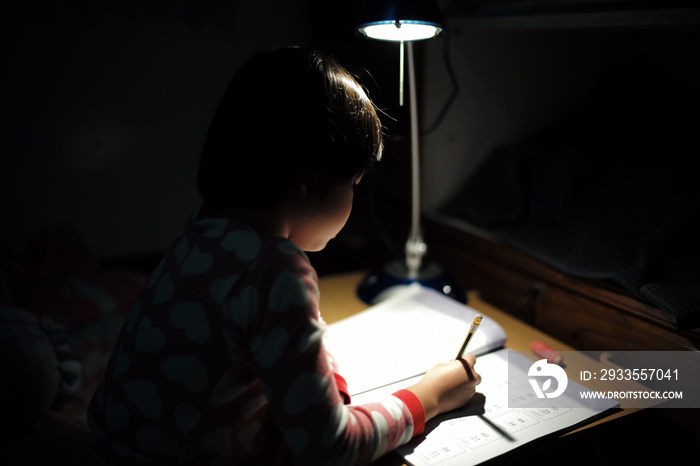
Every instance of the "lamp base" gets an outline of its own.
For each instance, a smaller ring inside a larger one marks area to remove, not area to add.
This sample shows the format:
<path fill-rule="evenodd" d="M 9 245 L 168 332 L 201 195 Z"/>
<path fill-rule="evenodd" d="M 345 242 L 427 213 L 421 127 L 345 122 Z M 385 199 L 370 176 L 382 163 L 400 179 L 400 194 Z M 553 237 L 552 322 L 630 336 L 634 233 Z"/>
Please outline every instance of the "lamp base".
<path fill-rule="evenodd" d="M 407 286 L 416 282 L 426 287 L 432 288 L 458 301 L 466 304 L 467 300 L 466 294 L 453 278 L 448 275 L 438 264 L 428 261 L 424 261 L 417 276 L 410 276 L 404 262 L 400 260 L 394 260 L 364 276 L 358 285 L 356 291 L 359 298 L 366 303 L 372 305 L 389 297 L 394 293 Z"/>

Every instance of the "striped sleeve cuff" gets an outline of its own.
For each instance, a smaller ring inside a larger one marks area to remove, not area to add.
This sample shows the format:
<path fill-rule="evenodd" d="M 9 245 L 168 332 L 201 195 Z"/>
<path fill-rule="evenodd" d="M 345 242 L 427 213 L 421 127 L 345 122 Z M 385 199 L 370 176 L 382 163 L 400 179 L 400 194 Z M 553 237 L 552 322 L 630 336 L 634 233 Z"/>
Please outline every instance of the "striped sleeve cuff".
<path fill-rule="evenodd" d="M 350 404 L 351 401 L 346 380 L 340 375 L 336 373 L 334 373 L 335 380 L 340 394 L 343 400 L 344 404 Z"/>
<path fill-rule="evenodd" d="M 414 430 L 413 431 L 413 436 L 419 435 L 424 431 L 426 419 L 425 418 L 425 412 L 422 404 L 416 395 L 412 392 L 406 389 L 402 389 L 392 394 L 401 400 L 408 408 L 413 419 Z"/>

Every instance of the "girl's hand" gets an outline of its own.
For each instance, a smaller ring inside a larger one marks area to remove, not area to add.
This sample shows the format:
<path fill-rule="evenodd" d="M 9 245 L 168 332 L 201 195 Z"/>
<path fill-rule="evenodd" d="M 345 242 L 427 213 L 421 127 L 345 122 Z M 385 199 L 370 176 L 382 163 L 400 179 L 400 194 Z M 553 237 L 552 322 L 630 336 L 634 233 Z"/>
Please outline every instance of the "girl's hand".
<path fill-rule="evenodd" d="M 467 355 L 458 360 L 438 364 L 429 370 L 418 383 L 407 388 L 420 399 L 425 411 L 426 421 L 438 415 L 463 406 L 472 398 L 476 391 L 476 387 L 482 379 L 474 370 L 476 359 L 474 355 Z"/>

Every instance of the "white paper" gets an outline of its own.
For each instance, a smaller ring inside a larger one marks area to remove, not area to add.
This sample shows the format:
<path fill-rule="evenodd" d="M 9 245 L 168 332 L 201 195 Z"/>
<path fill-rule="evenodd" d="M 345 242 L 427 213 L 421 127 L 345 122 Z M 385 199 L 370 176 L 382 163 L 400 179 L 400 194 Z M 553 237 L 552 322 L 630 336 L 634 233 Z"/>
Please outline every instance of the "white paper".
<path fill-rule="evenodd" d="M 462 345 L 477 311 L 454 300 L 434 290 L 417 285 L 413 285 L 390 298 L 364 311 L 330 325 L 326 344 L 338 362 L 340 374 L 346 379 L 351 396 L 424 373 L 437 363 L 454 359 Z M 506 339 L 505 333 L 499 325 L 485 314 L 465 353 L 479 354 L 504 346 Z"/>
<path fill-rule="evenodd" d="M 509 408 L 509 399 L 531 392 L 530 386 L 509 387 L 508 374 L 508 348 L 478 357 L 475 368 L 482 377 L 482 382 L 477 388 L 477 396 L 464 408 L 436 418 L 427 423 L 425 432 L 404 446 L 398 448 L 397 453 L 413 466 L 463 466 L 481 463 L 545 436 L 566 430 L 617 405 L 614 400 L 599 400 L 596 406 L 585 405 L 573 398 L 561 396 L 557 398 L 540 399 L 533 397 L 527 407 Z M 526 373 L 533 361 L 520 353 L 510 352 L 510 365 L 517 358 L 521 358 L 522 373 Z M 370 392 L 364 395 L 367 402 L 374 396 Z M 589 390 L 580 385 L 577 390 Z M 579 385 L 570 379 L 568 384 Z M 355 401 L 361 403 L 363 398 Z"/>

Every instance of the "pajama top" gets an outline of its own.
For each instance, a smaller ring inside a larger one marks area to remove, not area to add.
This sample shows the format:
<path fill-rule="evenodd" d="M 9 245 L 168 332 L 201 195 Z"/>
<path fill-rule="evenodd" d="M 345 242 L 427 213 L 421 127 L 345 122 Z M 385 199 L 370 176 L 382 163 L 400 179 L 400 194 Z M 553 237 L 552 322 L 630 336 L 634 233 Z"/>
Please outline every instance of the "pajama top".
<path fill-rule="evenodd" d="M 421 402 L 405 389 L 366 405 L 350 406 L 345 383 L 324 345 L 325 325 L 320 315 L 317 276 L 305 253 L 287 239 L 261 236 L 245 225 L 227 217 L 207 218 L 199 215 L 199 208 L 175 239 L 126 318 L 107 365 L 105 377 L 90 404 L 88 421 L 104 458 L 114 464 L 290 464 L 365 464 L 406 442 L 424 429 L 425 417 Z"/>

